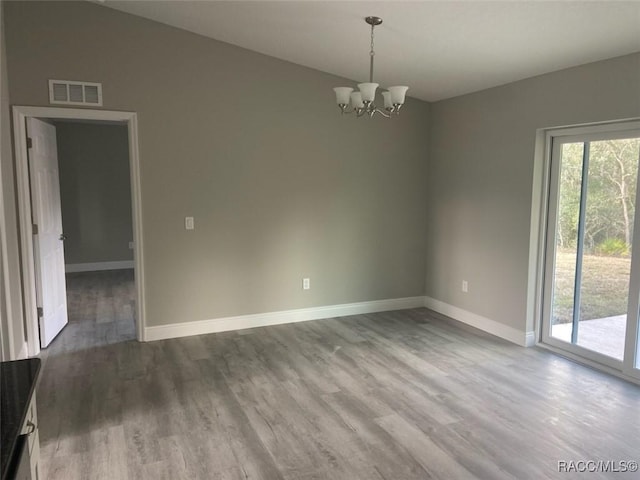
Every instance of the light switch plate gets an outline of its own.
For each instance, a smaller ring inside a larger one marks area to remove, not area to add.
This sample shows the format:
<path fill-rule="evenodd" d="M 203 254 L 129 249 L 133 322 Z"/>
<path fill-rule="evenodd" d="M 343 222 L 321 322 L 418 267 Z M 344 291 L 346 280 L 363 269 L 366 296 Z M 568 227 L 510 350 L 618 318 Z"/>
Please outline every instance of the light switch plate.
<path fill-rule="evenodd" d="M 195 229 L 194 218 L 195 217 L 185 217 L 185 229 L 188 230 L 193 230 Z"/>

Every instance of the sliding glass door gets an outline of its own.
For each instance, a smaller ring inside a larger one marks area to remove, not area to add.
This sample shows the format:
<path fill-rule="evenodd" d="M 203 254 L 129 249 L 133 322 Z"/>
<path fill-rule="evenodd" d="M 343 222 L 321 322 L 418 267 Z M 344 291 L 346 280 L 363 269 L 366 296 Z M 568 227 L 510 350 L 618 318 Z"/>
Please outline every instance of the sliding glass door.
<path fill-rule="evenodd" d="M 634 240 L 640 223 L 637 219 L 638 175 L 640 159 L 640 131 L 636 122 L 612 127 L 562 131 L 550 136 L 551 147 L 549 205 L 547 229 L 544 291 L 543 342 L 636 376 L 640 357 L 638 343 L 638 302 L 640 298 L 640 249 Z"/>

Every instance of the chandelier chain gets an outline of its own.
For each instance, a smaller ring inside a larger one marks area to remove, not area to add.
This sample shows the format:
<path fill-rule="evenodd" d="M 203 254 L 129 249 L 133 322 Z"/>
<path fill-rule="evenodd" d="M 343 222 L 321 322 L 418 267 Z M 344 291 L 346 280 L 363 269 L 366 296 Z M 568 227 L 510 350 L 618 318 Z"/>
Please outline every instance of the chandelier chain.
<path fill-rule="evenodd" d="M 373 84 L 373 80 L 374 58 L 375 54 L 374 49 L 374 24 L 372 24 L 371 27 L 371 35 L 370 56 L 370 71 L 369 82 Z"/>
<path fill-rule="evenodd" d="M 370 51 L 370 55 L 373 56 L 375 55 L 374 48 L 374 25 L 371 25 L 371 38 Z"/>

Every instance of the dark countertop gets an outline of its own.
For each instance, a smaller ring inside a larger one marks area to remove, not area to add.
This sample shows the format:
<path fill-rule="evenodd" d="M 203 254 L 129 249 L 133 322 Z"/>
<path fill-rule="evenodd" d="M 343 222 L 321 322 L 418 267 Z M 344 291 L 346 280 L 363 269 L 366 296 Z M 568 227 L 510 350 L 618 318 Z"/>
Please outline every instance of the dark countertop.
<path fill-rule="evenodd" d="M 40 371 L 41 363 L 40 359 L 34 358 L 0 363 L 0 435 L 1 439 L 0 448 L 0 468 L 2 480 L 6 478 L 8 468 L 14 452 L 21 428 L 25 421 L 29 405 L 35 391 Z"/>

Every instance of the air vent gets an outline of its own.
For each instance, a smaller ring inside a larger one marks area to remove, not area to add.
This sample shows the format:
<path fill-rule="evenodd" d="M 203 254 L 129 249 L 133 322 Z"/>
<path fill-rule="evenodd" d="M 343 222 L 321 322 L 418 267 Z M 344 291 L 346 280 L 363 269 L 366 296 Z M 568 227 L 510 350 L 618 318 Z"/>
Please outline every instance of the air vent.
<path fill-rule="evenodd" d="M 59 80 L 49 80 L 49 95 L 51 104 L 81 105 L 88 106 L 102 106 L 102 85 L 99 83 Z"/>

